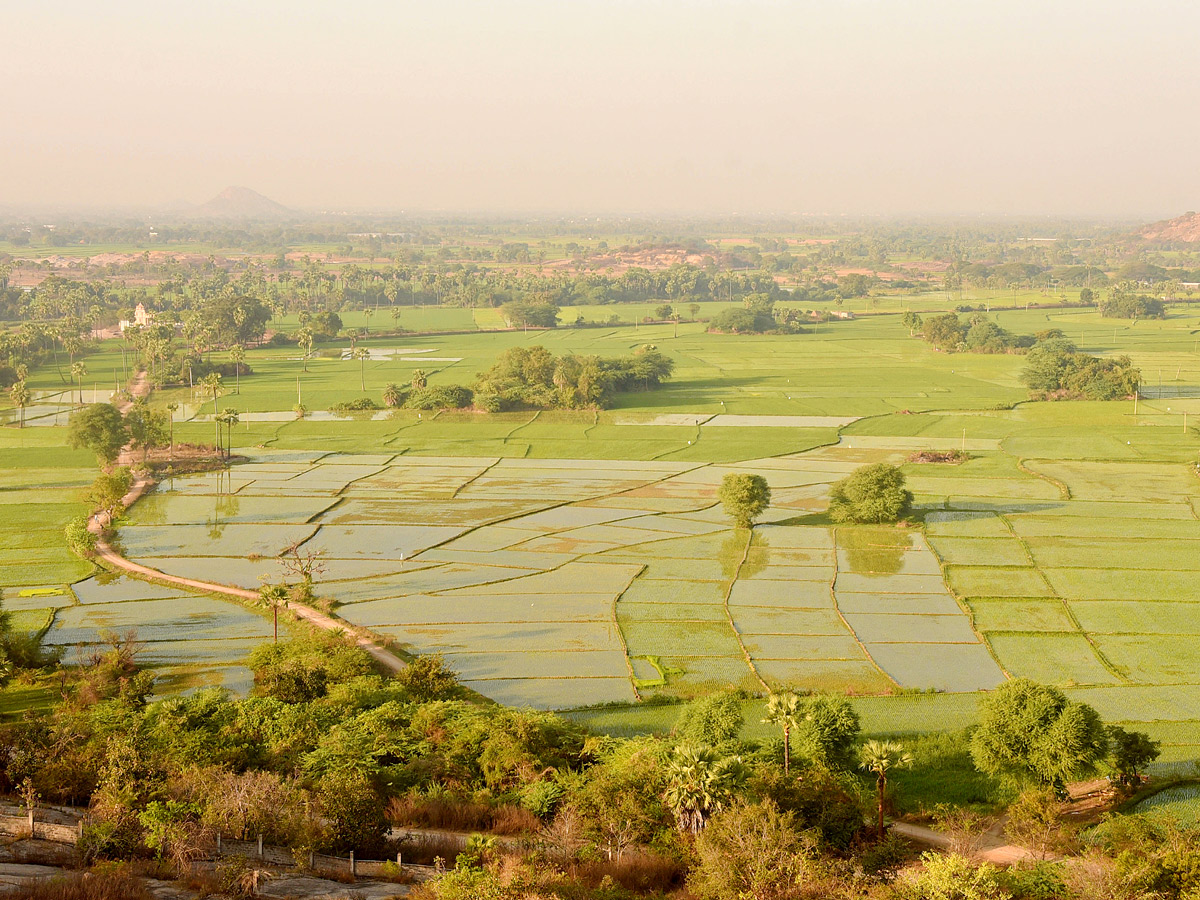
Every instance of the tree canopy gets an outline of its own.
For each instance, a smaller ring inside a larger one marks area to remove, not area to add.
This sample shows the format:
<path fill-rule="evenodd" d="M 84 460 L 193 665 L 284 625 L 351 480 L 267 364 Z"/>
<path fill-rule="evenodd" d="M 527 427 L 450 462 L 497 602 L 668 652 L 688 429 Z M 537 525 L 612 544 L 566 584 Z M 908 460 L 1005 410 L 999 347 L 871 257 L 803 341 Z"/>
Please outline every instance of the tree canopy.
<path fill-rule="evenodd" d="M 71 413 L 68 425 L 68 443 L 74 448 L 88 449 L 95 453 L 102 466 L 114 462 L 128 439 L 128 432 L 123 418 L 119 410 L 111 404 L 91 404 Z"/>
<path fill-rule="evenodd" d="M 730 473 L 724 476 L 718 490 L 718 496 L 726 513 L 732 518 L 738 527 L 749 528 L 754 522 L 769 506 L 771 495 L 769 484 L 762 475 Z"/>
<path fill-rule="evenodd" d="M 829 511 L 832 519 L 840 523 L 880 523 L 895 522 L 909 510 L 913 498 L 911 492 L 906 489 L 905 477 L 900 469 L 887 463 L 877 463 L 859 468 L 849 476 L 835 483 L 831 491 Z"/>
<path fill-rule="evenodd" d="M 1038 343 L 1029 351 L 1020 377 L 1035 397 L 1067 399 L 1112 400 L 1128 397 L 1135 393 L 1141 380 L 1141 372 L 1127 355 L 1102 358 L 1079 352 L 1071 342 L 1061 337 L 1051 337 Z"/>
<path fill-rule="evenodd" d="M 980 770 L 1016 783 L 1059 785 L 1070 779 L 1090 775 L 1107 753 L 1109 737 L 1096 711 L 1086 704 L 1070 700 L 1058 689 L 1022 677 L 1003 684 L 980 701 L 980 723 L 971 738 L 971 756 Z"/>

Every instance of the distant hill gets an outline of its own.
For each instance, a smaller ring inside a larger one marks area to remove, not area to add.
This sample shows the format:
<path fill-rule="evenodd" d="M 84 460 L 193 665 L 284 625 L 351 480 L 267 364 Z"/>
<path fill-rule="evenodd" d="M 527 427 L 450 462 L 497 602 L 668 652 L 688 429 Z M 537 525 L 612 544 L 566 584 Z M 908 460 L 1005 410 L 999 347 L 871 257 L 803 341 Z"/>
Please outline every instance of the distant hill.
<path fill-rule="evenodd" d="M 254 219 L 280 219 L 295 216 L 294 211 L 249 188 L 238 186 L 230 186 L 223 190 L 210 200 L 189 210 L 189 215 L 197 218 Z"/>
<path fill-rule="evenodd" d="M 1140 233 L 1146 240 L 1170 242 L 1180 241 L 1185 242 L 1200 242 L 1200 214 L 1189 212 L 1181 216 L 1172 219 L 1154 223 L 1143 228 Z"/>

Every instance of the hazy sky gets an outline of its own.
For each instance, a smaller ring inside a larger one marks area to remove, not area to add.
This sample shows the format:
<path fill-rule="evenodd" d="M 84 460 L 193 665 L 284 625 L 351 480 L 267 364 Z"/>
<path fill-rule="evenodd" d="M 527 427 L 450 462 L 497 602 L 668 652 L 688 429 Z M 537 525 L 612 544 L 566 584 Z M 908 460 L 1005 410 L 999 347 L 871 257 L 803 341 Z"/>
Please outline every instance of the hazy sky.
<path fill-rule="evenodd" d="M 5 2 L 0 80 L 7 88 L 0 156 L 0 204 L 136 205 L 205 200 L 228 184 L 248 185 L 289 206 L 316 209 L 647 212 L 984 213 L 1158 216 L 1200 208 L 1200 4 L 1190 1 L 815 0 L 719 2 L 675 0 L 494 0 L 486 2 L 204 0 Z"/>

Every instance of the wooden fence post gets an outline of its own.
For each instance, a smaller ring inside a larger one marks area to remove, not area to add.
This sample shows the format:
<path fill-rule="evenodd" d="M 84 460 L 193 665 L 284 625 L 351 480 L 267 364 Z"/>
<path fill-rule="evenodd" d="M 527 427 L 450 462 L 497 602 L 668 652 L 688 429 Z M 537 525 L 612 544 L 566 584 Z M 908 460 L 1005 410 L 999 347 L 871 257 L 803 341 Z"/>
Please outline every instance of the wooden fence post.
<path fill-rule="evenodd" d="M 349 856 L 350 869 L 350 873 L 352 877 L 356 875 L 356 866 L 355 855 L 353 850 L 351 850 Z"/>
<path fill-rule="evenodd" d="M 398 868 L 402 868 L 402 854 L 399 850 L 396 855 L 396 864 Z"/>
<path fill-rule="evenodd" d="M 83 839 L 84 833 L 85 824 L 83 819 L 80 819 L 77 825 L 77 841 L 81 841 Z"/>
<path fill-rule="evenodd" d="M 216 835 L 216 850 L 218 856 L 222 855 L 222 834 L 218 831 Z"/>
<path fill-rule="evenodd" d="M 36 838 L 35 815 L 34 810 L 31 806 L 28 810 L 28 825 L 31 839 Z"/>
<path fill-rule="evenodd" d="M 257 854 L 260 859 L 263 858 L 264 853 L 263 846 L 263 835 L 259 832 L 257 839 Z"/>
<path fill-rule="evenodd" d="M 315 870 L 315 852 L 310 849 L 308 857 L 308 866 L 310 870 Z"/>

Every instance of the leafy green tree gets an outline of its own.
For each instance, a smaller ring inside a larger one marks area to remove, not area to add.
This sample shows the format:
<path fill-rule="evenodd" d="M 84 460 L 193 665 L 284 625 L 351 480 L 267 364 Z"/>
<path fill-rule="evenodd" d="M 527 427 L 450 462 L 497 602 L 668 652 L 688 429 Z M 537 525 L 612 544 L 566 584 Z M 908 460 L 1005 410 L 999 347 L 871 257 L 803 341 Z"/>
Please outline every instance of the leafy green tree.
<path fill-rule="evenodd" d="M 711 694 L 692 701 L 682 711 L 672 732 L 681 743 L 697 745 L 724 745 L 736 741 L 745 723 L 740 700 L 736 694 L 726 691 Z"/>
<path fill-rule="evenodd" d="M 1131 788 L 1140 784 L 1142 771 L 1159 757 L 1161 744 L 1151 739 L 1146 732 L 1128 731 L 1118 726 L 1109 726 L 1107 730 L 1111 746 L 1111 761 L 1118 774 L 1118 779 L 1123 786 Z"/>
<path fill-rule="evenodd" d="M 797 826 L 794 815 L 781 812 L 770 800 L 755 804 L 738 803 L 714 816 L 696 840 L 697 863 L 689 874 L 688 885 L 695 896 L 717 900 L 789 900 L 816 896 L 811 889 L 809 871 L 814 851 L 812 843 Z"/>
<path fill-rule="evenodd" d="M 96 534 L 89 530 L 88 525 L 89 521 L 87 516 L 79 516 L 70 519 L 64 529 L 65 539 L 69 548 L 75 553 L 86 558 L 93 556 L 95 552 L 95 547 L 98 539 Z"/>
<path fill-rule="evenodd" d="M 123 498 L 129 491 L 132 485 L 132 473 L 128 467 L 120 467 L 109 473 L 103 472 L 96 478 L 88 492 L 87 499 L 93 509 L 106 515 L 110 521 L 124 511 Z"/>
<path fill-rule="evenodd" d="M 876 776 L 877 821 L 877 836 L 882 841 L 885 833 L 884 815 L 888 774 L 896 769 L 907 768 L 912 765 L 913 757 L 905 751 L 902 745 L 889 741 L 868 740 L 862 747 L 860 753 L 860 767 Z"/>
<path fill-rule="evenodd" d="M 913 496 L 905 487 L 905 477 L 899 468 L 886 463 L 876 463 L 860 468 L 847 477 L 834 484 L 831 490 L 829 511 L 832 519 L 840 523 L 876 523 L 895 522 L 909 510 Z"/>
<path fill-rule="evenodd" d="M 95 453 L 101 465 L 111 464 L 118 456 L 128 439 L 125 423 L 119 410 L 111 404 L 91 404 L 71 413 L 68 426 L 68 443 L 74 448 L 85 448 Z"/>
<path fill-rule="evenodd" d="M 655 307 L 655 316 L 657 319 L 666 320 L 670 319 L 674 313 L 673 307 L 669 304 L 663 304 Z"/>
<path fill-rule="evenodd" d="M 151 408 L 145 399 L 139 398 L 128 408 L 124 418 L 132 449 L 141 451 L 144 463 L 151 450 L 164 446 L 170 440 L 171 430 L 168 421 L 168 414 Z"/>
<path fill-rule="evenodd" d="M 776 328 L 776 323 L 772 315 L 768 312 L 737 308 L 722 310 L 709 321 L 708 331 L 732 334 L 749 334 L 762 333 Z"/>
<path fill-rule="evenodd" d="M 911 338 L 917 329 L 922 328 L 923 324 L 922 317 L 917 313 L 911 310 L 905 312 L 902 318 L 902 324 L 909 329 L 909 334 Z"/>
<path fill-rule="evenodd" d="M 1039 784 L 1061 787 L 1067 780 L 1092 774 L 1108 750 L 1108 735 L 1096 711 L 1086 704 L 1069 700 L 1060 690 L 1020 677 L 1003 684 L 980 701 L 980 723 L 971 738 L 971 755 L 978 769 L 1017 784 Z"/>
<path fill-rule="evenodd" d="M 765 716 L 762 720 L 764 724 L 770 724 L 781 728 L 783 735 L 784 757 L 784 771 L 786 775 L 790 770 L 791 731 L 796 728 L 801 720 L 802 702 L 800 697 L 792 691 L 777 693 L 771 693 L 768 697 Z"/>
<path fill-rule="evenodd" d="M 799 726 L 796 730 L 798 746 L 805 755 L 814 762 L 829 769 L 849 769 L 854 765 L 861 729 L 860 718 L 848 698 L 829 695 L 817 694 L 804 698 Z"/>
<path fill-rule="evenodd" d="M 417 391 L 424 390 L 428 384 L 428 377 L 426 372 L 422 369 L 417 368 L 412 372 L 411 381 L 411 386 L 413 391 Z"/>
<path fill-rule="evenodd" d="M 675 815 L 680 831 L 694 835 L 702 831 L 709 818 L 729 805 L 745 781 L 747 772 L 739 757 L 720 754 L 715 748 L 705 745 L 683 745 L 675 749 L 668 765 L 669 782 L 664 799 Z"/>
<path fill-rule="evenodd" d="M 551 303 L 543 302 L 534 302 L 514 301 L 502 305 L 500 309 L 501 314 L 511 327 L 537 327 L 552 328 L 558 326 L 559 308 Z"/>
<path fill-rule="evenodd" d="M 723 477 L 717 493 L 726 513 L 732 518 L 738 527 L 749 528 L 753 526 L 754 522 L 769 506 L 771 495 L 769 484 L 762 475 L 729 473 Z"/>

